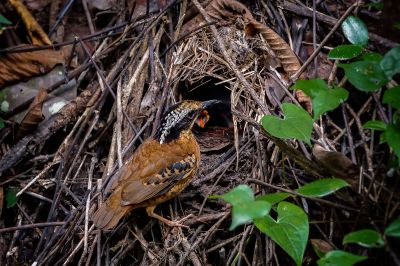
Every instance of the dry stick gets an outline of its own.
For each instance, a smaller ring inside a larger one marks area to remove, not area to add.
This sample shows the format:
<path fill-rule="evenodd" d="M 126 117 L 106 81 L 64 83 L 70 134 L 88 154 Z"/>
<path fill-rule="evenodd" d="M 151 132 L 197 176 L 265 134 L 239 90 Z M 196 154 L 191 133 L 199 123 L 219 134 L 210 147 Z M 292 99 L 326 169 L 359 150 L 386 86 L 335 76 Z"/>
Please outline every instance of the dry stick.
<path fill-rule="evenodd" d="M 348 141 L 352 162 L 355 164 L 357 164 L 357 162 L 354 149 L 354 145 L 352 135 L 350 128 L 350 126 L 348 122 L 347 116 L 344 105 L 342 103 L 341 107 L 343 118 L 344 120 L 347 133 Z"/>
<path fill-rule="evenodd" d="M 240 81 L 246 88 L 252 97 L 254 101 L 258 104 L 259 108 L 262 110 L 264 114 L 268 114 L 269 113 L 268 109 L 264 103 L 263 104 L 255 91 L 244 77 L 243 75 L 236 66 L 227 52 L 226 49 L 224 42 L 221 37 L 216 28 L 215 25 L 210 25 L 210 27 L 217 42 L 220 48 L 221 52 L 223 56 L 226 61 L 226 65 L 232 70 Z M 204 9 L 199 3 L 198 0 L 193 0 L 194 5 L 195 5 L 202 15 L 206 21 L 207 23 L 211 23 L 213 21 L 211 19 L 207 13 Z"/>
<path fill-rule="evenodd" d="M 359 1 L 357 0 L 354 4 L 349 7 L 336 23 L 329 33 L 326 36 L 323 40 L 318 47 L 311 55 L 301 67 L 290 79 L 294 81 L 297 80 L 300 76 L 319 53 L 325 45 L 326 43 L 330 38 L 336 31 L 340 26 L 341 24 L 354 9 L 359 5 Z"/>
<path fill-rule="evenodd" d="M 98 75 L 100 76 L 101 80 L 106 86 L 109 92 L 112 96 L 115 101 L 116 97 L 116 96 L 114 92 L 110 86 L 109 83 L 96 63 L 93 58 L 90 54 L 85 44 L 80 40 L 81 45 L 85 52 L 88 56 L 93 65 L 96 69 Z M 124 109 L 122 112 L 129 125 L 136 134 L 137 134 L 137 132 L 136 128 L 133 124 L 130 118 Z"/>
<path fill-rule="evenodd" d="M 69 45 L 74 44 L 75 44 L 79 41 L 74 39 L 74 40 L 67 41 L 55 44 L 49 45 L 44 45 L 38 46 L 17 48 L 13 47 L 12 48 L 0 49 L 0 54 L 16 53 L 31 52 L 41 50 L 54 49 L 60 47 Z M 117 25 L 90 35 L 84 36 L 81 39 L 84 41 L 92 39 L 94 40 L 99 39 L 116 35 L 121 34 L 121 32 L 110 33 L 106 36 L 103 36 L 99 37 L 99 36 L 114 30 L 124 27 L 129 23 L 126 22 L 119 25 Z"/>
<path fill-rule="evenodd" d="M 239 245 L 238 252 L 239 257 L 238 258 L 237 265 L 240 266 L 241 266 L 242 262 L 242 258 L 245 257 L 244 248 L 244 243 L 246 240 L 249 234 L 251 235 L 252 230 L 253 232 L 254 226 L 255 225 L 248 225 L 243 233 L 243 235 Z"/>
<path fill-rule="evenodd" d="M 0 234 L 3 233 L 15 231 L 27 229 L 31 229 L 41 227 L 47 227 L 60 226 L 66 224 L 66 222 L 43 222 L 45 223 L 40 223 L 23 225 L 12 227 L 4 228 L 0 228 Z"/>
<path fill-rule="evenodd" d="M 205 252 L 208 253 L 215 251 L 226 245 L 239 239 L 244 234 L 242 233 L 239 234 L 234 236 L 221 242 L 218 244 L 206 250 Z"/>
<path fill-rule="evenodd" d="M 268 187 L 297 196 L 312 200 L 313 201 L 321 203 L 327 205 L 337 208 L 342 209 L 340 208 L 345 209 L 349 211 L 357 212 L 357 214 L 360 210 L 337 203 L 331 202 L 327 200 L 322 199 L 303 195 L 295 191 L 276 186 L 253 178 L 248 178 L 247 180 L 252 183 Z"/>
<path fill-rule="evenodd" d="M 313 0 L 312 3 L 312 24 L 312 28 L 313 44 L 313 48 L 314 52 L 317 48 L 316 43 L 316 0 Z M 314 61 L 314 70 L 313 74 L 314 78 L 316 78 L 318 71 L 317 73 L 318 62 L 318 58 L 319 57 L 315 56 Z"/>
<path fill-rule="evenodd" d="M 88 7 L 87 0 L 82 0 L 82 3 L 86 17 L 89 27 L 91 35 L 92 34 L 96 33 L 95 32 L 93 24 L 91 17 L 90 11 Z"/>
<path fill-rule="evenodd" d="M 84 242 L 84 239 L 82 238 L 75 248 L 70 254 L 63 264 L 64 265 L 68 265 L 75 255 L 80 249 L 82 246 Z M 93 230 L 95 226 L 96 225 L 92 225 L 89 230 L 89 232 L 90 234 Z"/>
<path fill-rule="evenodd" d="M 84 235 L 84 249 L 80 260 L 78 264 L 81 265 L 88 251 L 88 240 L 89 218 L 90 203 L 91 199 L 92 185 L 92 181 L 94 170 L 95 164 L 97 163 L 97 159 L 96 157 L 92 157 L 88 176 L 88 183 L 87 187 L 88 195 L 86 200 L 85 213 Z"/>
<path fill-rule="evenodd" d="M 373 164 L 372 159 L 372 155 L 369 148 L 367 144 L 367 138 L 365 135 L 363 127 L 359 117 L 354 111 L 348 104 L 345 104 L 345 105 L 347 109 L 351 114 L 355 120 L 357 126 L 359 130 L 359 133 L 363 141 L 364 148 L 366 155 L 368 166 L 368 170 L 371 174 L 374 179 Z"/>

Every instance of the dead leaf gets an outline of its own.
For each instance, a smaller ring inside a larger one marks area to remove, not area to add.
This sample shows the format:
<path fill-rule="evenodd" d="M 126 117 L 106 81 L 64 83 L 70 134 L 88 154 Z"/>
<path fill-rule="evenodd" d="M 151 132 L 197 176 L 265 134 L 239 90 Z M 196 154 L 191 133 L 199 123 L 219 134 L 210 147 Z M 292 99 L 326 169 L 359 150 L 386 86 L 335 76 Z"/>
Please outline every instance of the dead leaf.
<path fill-rule="evenodd" d="M 116 6 L 117 2 L 116 0 L 87 0 L 88 6 L 91 8 L 95 8 L 99 10 L 106 10 L 111 8 L 115 6 Z"/>
<path fill-rule="evenodd" d="M 42 111 L 42 106 L 48 95 L 46 90 L 47 89 L 41 88 L 36 96 L 34 100 L 31 104 L 28 110 L 19 127 L 17 134 L 17 138 L 19 139 L 26 135 L 27 135 L 34 131 L 37 127 L 40 122 L 44 120 L 44 117 Z"/>
<path fill-rule="evenodd" d="M 36 45 L 50 45 L 52 44 L 46 33 L 43 30 L 29 11 L 20 0 L 9 0 L 9 1 L 13 7 L 14 7 L 21 17 L 24 23 L 33 44 Z"/>
<path fill-rule="evenodd" d="M 312 246 L 320 252 L 325 254 L 334 249 L 327 241 L 320 239 L 310 239 Z"/>
<path fill-rule="evenodd" d="M 16 53 L 11 53 L 0 56 L 0 87 L 4 86 L 5 84 L 21 80 L 22 79 L 49 72 L 57 64 L 64 64 L 65 60 L 62 51 L 46 50 L 39 50 L 39 51 Z"/>
<path fill-rule="evenodd" d="M 40 11 L 44 9 L 51 1 L 52 0 L 26 0 L 24 1 L 26 5 L 29 9 L 29 10 L 34 11 Z"/>
<path fill-rule="evenodd" d="M 349 183 L 353 189 L 357 190 L 358 186 L 358 167 L 348 158 L 343 154 L 339 152 L 327 151 L 321 145 L 316 144 L 313 148 L 313 154 L 316 160 L 329 171 L 331 175 L 337 177 L 345 179 Z"/>

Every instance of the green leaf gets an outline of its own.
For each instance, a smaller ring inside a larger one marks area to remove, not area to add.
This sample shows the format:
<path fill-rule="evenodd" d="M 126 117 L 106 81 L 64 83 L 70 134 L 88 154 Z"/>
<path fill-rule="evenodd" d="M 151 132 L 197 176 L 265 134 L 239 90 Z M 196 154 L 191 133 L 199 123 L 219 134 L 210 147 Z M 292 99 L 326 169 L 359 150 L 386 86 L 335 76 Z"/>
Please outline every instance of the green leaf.
<path fill-rule="evenodd" d="M 258 229 L 267 235 L 283 249 L 289 256 L 293 258 L 297 265 L 301 265 L 307 243 L 309 232 L 309 225 L 307 216 L 303 210 L 294 204 L 283 201 L 278 204 L 277 213 L 278 211 L 278 217 L 276 221 L 270 216 L 268 215 L 262 218 L 256 219 L 255 218 L 254 223 Z"/>
<path fill-rule="evenodd" d="M 365 54 L 364 54 L 362 58 L 365 61 L 373 61 L 380 62 L 383 58 L 384 57 L 380 54 L 375 52 L 369 52 Z"/>
<path fill-rule="evenodd" d="M 219 196 L 215 196 L 212 198 L 221 198 L 228 202 L 232 205 L 232 222 L 229 230 L 233 230 L 238 226 L 249 222 L 256 218 L 259 218 L 267 215 L 271 208 L 271 204 L 265 201 L 255 201 L 252 189 L 246 185 L 240 185 L 223 195 Z"/>
<path fill-rule="evenodd" d="M 287 103 L 283 103 L 282 107 L 284 115 L 284 119 L 269 115 L 264 116 L 261 121 L 264 128 L 272 135 L 276 137 L 285 139 L 292 138 L 304 141 L 309 144 L 313 127 L 313 121 L 309 114 L 303 109 L 293 104 Z"/>
<path fill-rule="evenodd" d="M 3 128 L 4 128 L 5 124 L 4 125 L 4 121 L 1 117 L 0 119 L 0 129 Z"/>
<path fill-rule="evenodd" d="M 400 217 L 399 217 L 393 221 L 385 230 L 385 234 L 388 236 L 396 237 L 400 237 Z"/>
<path fill-rule="evenodd" d="M 321 79 L 315 79 L 311 80 L 297 80 L 291 88 L 303 90 L 306 95 L 310 96 L 312 100 L 312 104 L 314 111 L 314 119 L 318 119 L 324 112 L 336 109 L 342 101 L 345 101 L 348 97 L 348 92 L 344 89 L 340 87 L 334 87 L 333 89 L 329 89 L 325 81 Z"/>
<path fill-rule="evenodd" d="M 2 15 L 0 13 L 0 24 L 5 24 L 10 25 L 13 23 L 10 21 Z"/>
<path fill-rule="evenodd" d="M 381 131 L 385 131 L 387 126 L 383 121 L 375 120 L 371 120 L 367 122 L 363 125 L 363 128 L 368 129 L 376 130 Z"/>
<path fill-rule="evenodd" d="M 352 63 L 346 64 L 339 64 L 338 66 L 344 69 L 346 75 L 350 83 L 358 89 L 362 91 L 376 91 L 384 85 L 389 81 L 385 74 L 381 68 L 379 63 L 375 61 L 357 61 Z"/>
<path fill-rule="evenodd" d="M 346 18 L 346 19 L 341 25 L 343 33 L 350 43 L 364 46 L 367 45 L 368 41 L 368 32 L 367 28 L 365 24 L 362 20 L 358 18 L 353 16 L 350 16 Z"/>
<path fill-rule="evenodd" d="M 320 179 L 307 184 L 297 189 L 297 192 L 305 196 L 316 197 L 323 197 L 333 193 L 338 190 L 349 185 L 347 182 L 342 179 L 336 178 L 328 178 L 324 179 Z"/>
<path fill-rule="evenodd" d="M 278 193 L 273 193 L 260 196 L 256 197 L 256 201 L 266 201 L 273 205 L 282 201 L 289 197 L 290 195 L 289 193 L 281 192 L 276 192 Z"/>
<path fill-rule="evenodd" d="M 358 56 L 362 53 L 363 49 L 363 47 L 359 45 L 353 45 L 349 44 L 351 45 L 341 45 L 336 47 L 330 51 L 328 55 L 328 59 L 329 59 L 336 60 L 334 59 L 342 60 L 351 59 Z"/>
<path fill-rule="evenodd" d="M 386 53 L 380 63 L 380 65 L 382 69 L 386 75 L 389 80 L 392 79 L 392 78 L 395 74 L 400 73 L 400 46 L 396 46 L 398 47 L 393 48 L 388 52 Z"/>
<path fill-rule="evenodd" d="M 392 124 L 390 124 L 386 126 L 388 127 L 384 133 L 384 137 L 388 143 L 390 147 L 394 150 L 395 154 L 400 158 L 400 130 L 394 125 Z"/>
<path fill-rule="evenodd" d="M 397 87 L 394 87 L 385 91 L 382 102 L 388 104 L 394 108 L 400 109 L 400 86 L 395 86 Z"/>
<path fill-rule="evenodd" d="M 365 7 L 369 7 L 376 8 L 378 10 L 383 10 L 384 6 L 384 3 L 382 2 L 376 1 L 378 2 L 373 2 L 365 5 Z"/>
<path fill-rule="evenodd" d="M 364 256 L 360 256 L 340 250 L 336 250 L 328 252 L 323 258 L 322 258 L 317 261 L 318 266 L 351 266 L 357 263 L 367 259 L 368 258 Z"/>
<path fill-rule="evenodd" d="M 14 187 L 11 187 L 7 188 L 5 195 L 6 204 L 6 208 L 10 208 L 16 205 L 18 199 L 16 195 L 18 191 L 18 189 Z"/>
<path fill-rule="evenodd" d="M 361 230 L 353 232 L 352 232 L 346 235 L 343 240 L 343 244 L 355 243 L 361 246 L 369 248 L 372 247 L 383 247 L 384 245 L 384 241 L 380 234 L 377 231 L 369 229 L 363 229 L 365 230 Z"/>

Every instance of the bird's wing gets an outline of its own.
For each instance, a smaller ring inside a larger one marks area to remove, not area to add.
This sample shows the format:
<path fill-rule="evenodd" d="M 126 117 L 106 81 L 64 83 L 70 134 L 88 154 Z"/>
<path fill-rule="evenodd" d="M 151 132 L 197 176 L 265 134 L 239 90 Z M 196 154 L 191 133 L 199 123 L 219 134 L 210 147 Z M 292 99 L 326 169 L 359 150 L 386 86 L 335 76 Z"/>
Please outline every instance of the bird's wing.
<path fill-rule="evenodd" d="M 189 154 L 178 161 L 172 162 L 155 174 L 138 178 L 128 180 L 123 185 L 121 195 L 121 205 L 123 206 L 127 205 L 138 204 L 145 201 L 164 194 L 180 181 L 186 178 L 194 173 L 197 163 L 195 154 Z M 163 160 L 162 158 L 158 158 L 158 160 Z"/>

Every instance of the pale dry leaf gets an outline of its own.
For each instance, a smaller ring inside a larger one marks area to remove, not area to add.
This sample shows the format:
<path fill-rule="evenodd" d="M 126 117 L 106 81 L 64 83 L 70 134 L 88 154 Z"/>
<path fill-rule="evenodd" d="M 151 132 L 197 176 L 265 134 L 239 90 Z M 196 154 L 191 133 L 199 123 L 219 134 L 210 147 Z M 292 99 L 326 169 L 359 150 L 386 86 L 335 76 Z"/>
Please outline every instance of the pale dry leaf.
<path fill-rule="evenodd" d="M 353 189 L 358 189 L 358 169 L 356 165 L 348 158 L 343 154 L 339 152 L 329 151 L 325 150 L 321 145 L 315 144 L 312 152 L 316 160 L 329 171 L 331 175 L 337 177 L 345 179 L 349 183 Z"/>
<path fill-rule="evenodd" d="M 26 135 L 27 135 L 35 130 L 40 122 L 44 120 L 44 117 L 42 111 L 42 106 L 48 95 L 48 94 L 46 90 L 47 89 L 41 88 L 34 99 L 29 108 L 19 127 L 17 134 L 17 138 L 20 138 Z"/>

